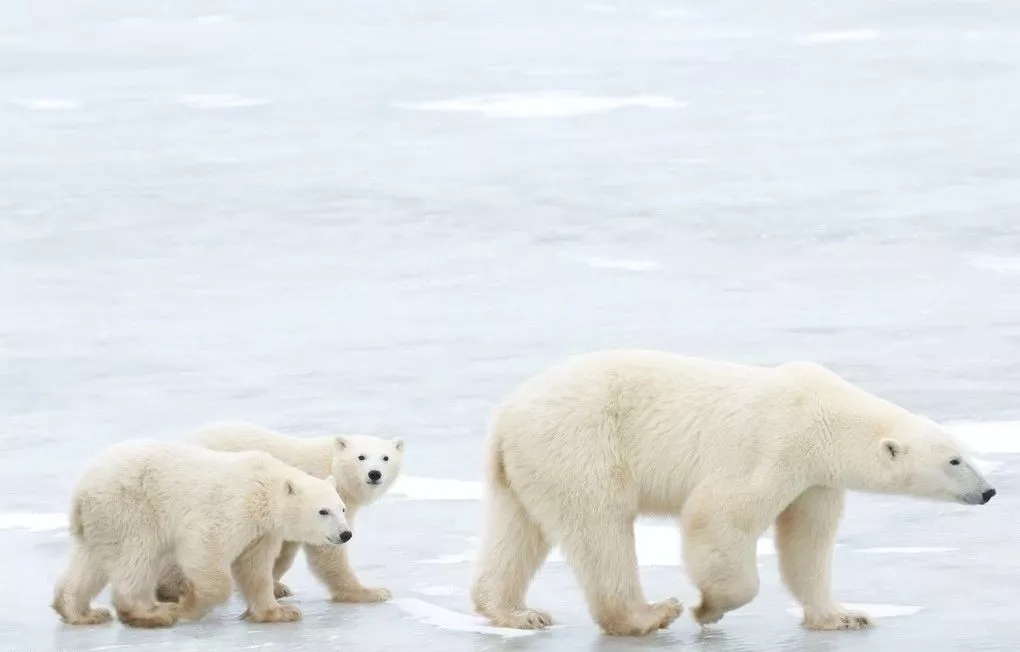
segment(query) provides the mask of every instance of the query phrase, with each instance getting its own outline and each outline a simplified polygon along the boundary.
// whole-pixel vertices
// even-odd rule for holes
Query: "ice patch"
[[[14,104],[28,110],[39,111],[72,111],[82,109],[82,104],[76,101],[70,100],[50,98],[27,98],[23,99],[14,100]]]
[[[955,551],[957,549],[942,547],[874,547],[870,548],[865,548],[857,549],[856,552],[867,554],[921,554],[944,553]]]
[[[466,589],[457,587],[445,586],[430,586],[413,590],[416,592],[423,595],[444,597],[451,596],[464,596],[468,593]]]
[[[1020,453],[1020,422],[1012,421],[990,422],[971,422],[962,421],[945,423],[945,426],[978,453],[1006,453],[1013,454]]]
[[[486,634],[510,638],[529,636],[536,634],[539,630],[524,630],[491,626],[481,617],[465,614],[440,607],[416,598],[398,598],[390,601],[415,620],[444,630]]]
[[[418,563],[427,564],[436,564],[440,565],[464,563],[468,563],[473,562],[476,558],[476,552],[473,548],[464,552],[445,555],[431,559],[422,560]],[[553,557],[550,554],[550,559]]]
[[[678,528],[674,526],[643,524],[638,523],[635,527],[636,548],[639,565],[643,567],[681,566],[681,536]],[[453,564],[474,562],[477,555],[476,547],[462,552],[419,561],[424,564]],[[773,539],[761,538],[757,543],[757,555],[762,556],[772,556],[776,553]],[[559,548],[554,548],[547,559],[547,563],[564,563],[565,561]]]
[[[179,103],[190,108],[199,109],[217,109],[240,108],[259,106],[270,103],[269,99],[253,97],[246,97],[228,94],[186,94],[178,98]]]
[[[389,493],[403,496],[411,500],[481,500],[483,496],[483,485],[479,482],[421,477],[405,476],[400,476],[395,482]]]
[[[829,31],[812,33],[807,35],[803,38],[803,42],[810,44],[820,44],[850,42],[857,42],[877,40],[880,34],[875,30],[871,29],[857,29],[855,30]]]
[[[654,271],[662,268],[661,264],[655,261],[647,260],[627,260],[596,258],[586,258],[583,262],[591,267],[602,269],[613,269],[637,272],[643,272]]]
[[[13,512],[9,513],[0,513],[0,530],[12,530],[19,529],[33,532],[50,531],[64,529],[68,527],[67,515],[63,513],[28,513]]]
[[[971,264],[975,267],[988,270],[1007,275],[1016,275],[1020,274],[1020,257],[1012,257],[988,255],[976,256],[971,258]]]
[[[844,603],[843,605],[846,609],[862,611],[875,618],[884,618],[915,615],[921,611],[923,607],[915,606],[896,605],[888,604],[862,604]],[[798,618],[803,618],[803,612],[801,606],[797,606],[786,609],[786,612]]]
[[[544,93],[540,94],[510,94],[485,96],[438,101],[400,104],[401,108],[424,111],[457,112],[475,112],[491,117],[532,118],[555,117],[569,117],[590,114],[602,113],[625,108],[651,108],[656,109],[685,107],[686,103],[662,96],[583,96],[566,93]]]
[[[224,23],[227,19],[227,17],[222,15],[207,15],[203,16],[200,16],[195,19],[196,23],[203,25],[210,25]]]
[[[616,13],[620,12],[620,8],[614,5],[592,3],[584,6],[584,10],[595,13],[602,13],[607,14]]]

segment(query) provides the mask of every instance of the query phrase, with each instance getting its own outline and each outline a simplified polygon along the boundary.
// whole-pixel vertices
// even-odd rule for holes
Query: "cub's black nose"
[[[982,505],[988,502],[996,495],[996,491],[994,488],[990,488],[982,493]]]
[[[377,470],[372,470],[368,473],[368,477],[371,481],[376,482],[380,480],[382,476],[381,472]]]
[[[340,534],[341,543],[346,543],[351,539],[353,535],[351,531],[345,531]]]

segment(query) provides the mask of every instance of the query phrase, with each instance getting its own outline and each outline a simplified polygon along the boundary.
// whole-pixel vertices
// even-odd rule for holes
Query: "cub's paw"
[[[62,616],[62,620],[71,625],[82,626],[105,624],[112,620],[112,614],[108,609],[102,608],[90,608],[82,614],[68,618]]]

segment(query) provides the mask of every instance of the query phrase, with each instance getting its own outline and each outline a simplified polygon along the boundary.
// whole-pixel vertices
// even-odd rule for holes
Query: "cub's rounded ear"
[[[292,480],[289,479],[284,481],[284,489],[287,495],[297,495],[297,488]]]
[[[880,441],[882,454],[891,460],[897,459],[905,453],[904,448],[898,440],[890,438],[885,438]]]
[[[394,447],[398,452],[403,452],[404,448],[404,439],[398,438],[393,440]]]
[[[325,478],[325,480],[331,487],[335,487],[335,480],[333,475],[330,475]]]
[[[348,440],[343,436],[337,436],[334,440],[334,446],[338,451],[342,451],[348,448],[349,444]]]

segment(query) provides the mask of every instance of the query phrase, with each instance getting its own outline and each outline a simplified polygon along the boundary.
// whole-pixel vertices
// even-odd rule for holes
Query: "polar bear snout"
[[[369,471],[367,475],[369,484],[380,484],[382,477],[382,473],[378,470],[374,469]]]
[[[341,545],[349,541],[353,537],[353,533],[349,530],[344,530],[339,532],[332,536],[328,537],[328,539],[332,544],[337,545]]]
[[[988,503],[997,493],[994,488],[988,488],[982,491],[977,491],[965,494],[960,497],[960,501],[969,505],[983,505]]]

